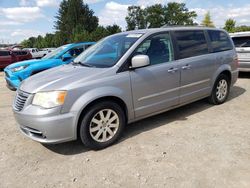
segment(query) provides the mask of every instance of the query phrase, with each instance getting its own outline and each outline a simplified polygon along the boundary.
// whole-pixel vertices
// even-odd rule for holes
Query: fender
[[[124,97],[128,95],[124,93],[124,91],[119,88],[108,86],[110,87],[102,87],[93,89],[88,91],[81,96],[75,101],[70,110],[72,112],[77,115],[76,116],[75,123],[75,127],[77,127],[78,121],[80,117],[81,113],[89,104],[98,99],[105,97],[116,97],[122,100],[125,104],[126,105],[128,114],[127,113],[128,119],[128,120],[133,119],[134,119],[134,115],[133,108],[132,99],[128,96],[129,97]],[[77,129],[74,130],[77,131]]]
[[[222,64],[222,66],[221,64],[219,68],[217,68],[217,69],[214,73],[212,77],[211,84],[211,91],[209,92],[212,92],[213,87],[216,80],[219,75],[224,71],[229,71],[231,73],[232,70],[230,65],[228,64]]]

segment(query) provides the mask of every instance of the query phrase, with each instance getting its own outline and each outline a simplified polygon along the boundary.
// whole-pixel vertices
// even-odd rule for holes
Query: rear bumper
[[[239,62],[239,71],[242,72],[250,72],[250,60],[244,60],[240,59]]]
[[[231,86],[233,86],[236,82],[238,78],[239,74],[239,70],[234,70],[236,71],[232,71],[231,75],[232,74],[231,82]]]

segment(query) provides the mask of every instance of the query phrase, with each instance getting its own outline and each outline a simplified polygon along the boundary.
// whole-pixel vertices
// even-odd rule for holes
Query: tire
[[[121,135],[126,124],[124,111],[122,109],[118,104],[110,101],[104,101],[90,107],[83,117],[81,121],[80,128],[80,137],[83,144],[87,147],[91,149],[97,150],[105,148],[111,145],[117,141]]]
[[[230,80],[228,76],[224,74],[220,74],[222,75],[219,75],[213,87],[212,93],[211,94],[208,99],[211,104],[218,105],[223,104],[227,99],[229,95],[230,87]]]

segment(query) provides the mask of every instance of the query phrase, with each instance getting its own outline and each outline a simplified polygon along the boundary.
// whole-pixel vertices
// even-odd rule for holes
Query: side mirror
[[[133,57],[131,63],[131,67],[132,69],[137,68],[148,66],[150,64],[150,60],[148,56],[146,55],[137,55]]]
[[[67,53],[62,56],[62,61],[67,61],[73,58],[72,57],[69,53]]]

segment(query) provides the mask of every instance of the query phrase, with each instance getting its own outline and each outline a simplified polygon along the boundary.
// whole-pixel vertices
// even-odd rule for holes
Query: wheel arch
[[[77,125],[76,130],[76,135],[78,139],[80,135],[79,135],[81,123],[81,120],[89,109],[94,105],[100,102],[105,101],[110,101],[114,102],[120,106],[123,110],[125,115],[126,123],[128,120],[128,109],[126,104],[123,99],[122,99],[119,97],[111,95],[107,95],[109,96],[104,96],[94,99],[84,106],[81,110],[78,116],[76,121]]]

